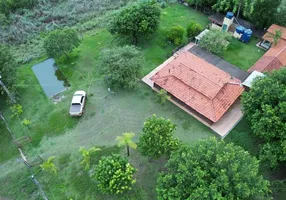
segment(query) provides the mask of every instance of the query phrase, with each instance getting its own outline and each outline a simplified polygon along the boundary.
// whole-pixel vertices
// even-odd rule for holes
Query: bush
[[[219,30],[211,30],[200,40],[199,45],[203,48],[204,48],[208,51],[219,55],[223,54],[227,49],[228,44],[229,44],[228,40],[230,36],[230,34]]]
[[[122,193],[127,190],[131,190],[131,186],[137,181],[133,179],[133,175],[136,171],[136,169],[129,164],[126,158],[124,158],[118,154],[112,154],[111,156],[103,157],[102,158],[99,162],[95,169],[94,177],[98,182],[98,186],[102,193],[113,194],[118,194]]]
[[[163,105],[168,99],[167,91],[163,89],[162,89],[157,93],[156,97],[156,101],[160,104]]]
[[[99,64],[101,72],[105,74],[106,80],[108,84],[108,87],[119,87],[127,89],[133,89],[137,87],[141,76],[141,70],[144,64],[144,58],[141,52],[134,46],[126,46],[122,47],[118,47],[111,49],[107,49],[102,51],[99,58]]]
[[[167,39],[171,42],[177,46],[178,46],[183,43],[184,29],[182,26],[178,25],[176,26],[174,26],[170,28],[167,32]]]
[[[191,21],[189,25],[188,23],[187,30],[187,37],[192,40],[193,38],[194,40],[195,36],[197,36],[202,30],[203,29],[201,25],[193,21]]]

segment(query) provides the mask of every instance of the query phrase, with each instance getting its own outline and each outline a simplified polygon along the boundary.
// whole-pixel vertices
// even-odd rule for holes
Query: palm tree
[[[127,156],[131,155],[130,154],[130,149],[129,149],[130,147],[134,149],[138,148],[137,147],[136,143],[133,142],[132,139],[135,135],[134,133],[130,132],[128,133],[123,133],[123,135],[121,136],[117,136],[116,140],[118,141],[118,146],[121,146],[126,145],[127,151]]]
[[[42,164],[39,166],[43,169],[42,170],[51,172],[55,174],[57,173],[57,168],[53,162],[55,158],[55,156],[51,156],[53,157],[49,157],[48,160],[44,161],[43,164]]]
[[[272,36],[274,45],[277,45],[279,40],[280,38],[281,40],[282,35],[282,31],[280,29],[278,30],[279,29],[275,30],[275,34]]]
[[[83,147],[80,147],[79,151],[81,152],[83,159],[81,163],[79,164],[84,165],[85,165],[85,170],[89,170],[91,162],[91,155],[96,152],[102,150],[99,148],[93,147],[89,149],[88,150]]]

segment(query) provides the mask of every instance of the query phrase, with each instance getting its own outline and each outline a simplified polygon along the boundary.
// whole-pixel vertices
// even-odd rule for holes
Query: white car
[[[82,114],[83,114],[86,101],[86,92],[84,91],[76,91],[73,96],[69,112],[70,116],[82,116]]]

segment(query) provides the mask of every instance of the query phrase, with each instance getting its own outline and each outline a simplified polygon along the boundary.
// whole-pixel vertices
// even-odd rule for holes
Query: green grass
[[[163,170],[165,159],[153,160],[143,157],[136,151],[132,151],[129,160],[138,170],[136,174],[137,182],[132,191],[120,196],[101,195],[96,186],[96,182],[90,178],[90,173],[84,172],[79,164],[81,158],[78,150],[80,145],[88,148],[92,146],[105,146],[103,151],[93,158],[93,169],[100,156],[108,155],[113,152],[124,154],[124,150],[115,147],[115,137],[125,132],[135,132],[137,136],[134,140],[138,141],[138,136],[142,129],[144,121],[154,113],[158,115],[172,120],[178,127],[174,135],[187,144],[192,144],[201,139],[207,138],[214,135],[210,129],[168,101],[164,106],[155,103],[155,92],[142,83],[136,91],[127,91],[119,90],[114,94],[108,93],[104,79],[98,74],[99,68],[97,61],[99,53],[102,49],[120,45],[128,44],[128,41],[115,38],[104,29],[97,29],[85,34],[82,45],[70,55],[70,61],[58,60],[57,62],[61,70],[71,84],[70,89],[64,92],[65,97],[62,102],[55,104],[45,96],[36,78],[31,69],[32,65],[45,59],[40,59],[19,68],[21,79],[25,80],[28,87],[20,91],[21,97],[20,102],[23,106],[24,112],[21,118],[26,118],[32,121],[31,130],[26,129],[20,125],[21,119],[9,121],[11,128],[18,137],[28,133],[32,138],[32,144],[26,146],[24,150],[29,160],[40,154],[45,160],[50,156],[56,156],[56,163],[60,172],[55,176],[42,172],[36,175],[50,199],[138,199],[156,199],[155,185],[158,173]],[[158,65],[163,62],[175,47],[167,43],[164,33],[169,26],[180,24],[185,28],[191,19],[200,23],[205,27],[209,21],[206,16],[187,7],[176,4],[163,10],[159,29],[155,34],[145,41],[141,40],[139,45],[146,59],[146,63],[143,72],[144,76]],[[0,155],[0,198],[5,197],[11,199],[41,199],[37,188],[28,178],[29,174],[23,164],[17,160],[18,154],[8,134],[1,131],[0,138],[0,148],[9,153]],[[231,44],[229,51],[224,56],[226,60],[244,69],[249,68],[255,60],[259,58],[253,47],[254,41],[250,44],[244,44],[235,40]],[[258,151],[259,140],[252,136],[248,123],[243,119],[225,140],[242,146],[256,156]],[[71,97],[74,91],[82,88],[95,95],[89,97],[87,102],[86,113],[79,119],[69,117],[68,112]],[[263,167],[261,172],[270,179],[272,174]],[[245,59],[249,57],[247,50],[256,56],[247,61],[238,59],[239,58]],[[4,113],[8,120],[11,112],[7,108]]]
[[[256,45],[259,41],[259,39],[253,38],[251,39],[250,43],[244,43],[234,38],[232,38],[227,50],[223,55],[223,58],[227,61],[245,71],[249,69],[257,60],[261,58],[265,51],[257,47],[256,46]]]
[[[24,147],[24,151],[30,161],[40,154],[45,160],[50,156],[55,156],[60,169],[58,174],[55,178],[40,172],[38,177],[50,199],[92,199],[96,197],[100,199],[156,199],[155,187],[157,174],[165,164],[165,160],[151,161],[134,151],[129,161],[138,169],[136,176],[138,181],[133,190],[120,197],[100,195],[97,190],[96,183],[91,179],[89,173],[83,172],[79,164],[80,156],[77,151],[81,145],[88,148],[92,146],[108,146],[103,152],[107,154],[111,152],[106,149],[112,148],[115,152],[119,149],[112,147],[116,144],[115,137],[125,132],[135,132],[137,141],[145,120],[153,114],[170,119],[178,126],[174,135],[189,145],[201,139],[208,138],[214,135],[210,129],[168,101],[164,106],[155,102],[156,93],[142,82],[136,91],[117,90],[115,94],[109,94],[103,78],[98,72],[97,58],[102,49],[130,43],[128,41],[119,39],[112,36],[104,29],[97,29],[85,34],[82,45],[70,55],[70,61],[58,60],[57,64],[72,86],[63,93],[65,97],[60,103],[55,104],[45,96],[31,68],[35,64],[45,59],[40,59],[19,68],[20,78],[24,80],[28,87],[20,90],[21,98],[19,103],[23,106],[24,112],[20,119],[8,119],[11,114],[8,108],[4,113],[14,133],[19,137],[28,134],[32,139],[32,143]],[[147,61],[142,73],[147,74],[158,65],[163,62],[175,47],[167,43],[164,32],[171,25],[180,24],[185,27],[191,19],[199,21],[204,27],[208,21],[206,16],[184,6],[176,4],[163,10],[162,21],[158,32],[145,41],[141,40],[139,45]],[[12,159],[19,155],[11,150],[15,147],[10,143],[3,143],[2,149],[7,149],[13,153],[7,156],[0,155],[0,161],[4,164],[0,170],[0,184],[4,186],[0,188],[0,197],[4,197],[20,199],[39,199],[38,191],[27,177],[27,173],[21,173],[25,168],[22,164],[18,165],[17,160]],[[73,92],[79,89],[83,89],[95,95],[88,97],[85,115],[80,118],[71,118],[68,114],[69,105]],[[32,121],[31,130],[25,129],[20,122],[24,117]],[[2,141],[9,141],[9,135]]]

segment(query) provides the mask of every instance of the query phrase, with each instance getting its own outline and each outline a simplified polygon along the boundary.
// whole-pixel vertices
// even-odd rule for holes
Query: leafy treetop
[[[118,154],[113,154],[111,155],[106,157],[102,157],[95,169],[94,178],[97,180],[99,189],[104,193],[111,194],[118,194],[122,193],[127,190],[131,190],[131,186],[135,183],[135,179],[133,179],[133,175],[136,171],[137,170],[133,167],[132,167],[130,163],[128,163],[127,159],[123,157]]]
[[[101,71],[105,76],[109,86],[125,88],[126,89],[133,89],[137,87],[141,76],[141,70],[144,64],[144,58],[141,52],[134,46],[126,46],[122,47],[116,47],[112,49],[106,49],[102,51],[99,58],[99,62],[98,67],[99,65]]]
[[[68,59],[68,53],[72,52],[74,48],[78,47],[79,46],[81,41],[80,40],[76,31],[72,29],[65,29],[61,30],[60,28],[49,33],[47,37],[44,42],[44,47],[46,50],[49,56],[54,57],[59,57],[65,54]]]
[[[145,155],[153,157],[159,157],[163,155],[170,155],[173,150],[177,149],[179,142],[179,140],[173,136],[176,125],[175,125],[169,120],[165,119],[161,117],[160,118],[155,115],[151,116],[153,117],[148,118],[144,124],[143,131],[139,138],[139,142],[138,146],[143,155]]]
[[[201,141],[194,146],[183,146],[173,153],[166,165],[167,170],[159,175],[156,189],[159,200],[175,199],[202,200],[208,199],[219,200],[230,200],[239,199],[243,200],[256,199],[271,199],[269,196],[270,191],[269,186],[269,181],[263,179],[263,177],[258,174],[259,168],[259,162],[255,157],[251,157],[249,153],[245,151],[240,147],[232,144],[226,144],[222,141],[217,141],[214,137],[212,139]]]
[[[109,25],[109,29],[112,34],[117,34],[127,36],[132,38],[133,44],[137,44],[139,36],[147,36],[154,33],[158,29],[160,17],[160,9],[158,6],[158,4],[153,1],[144,2],[133,4],[128,7],[123,9],[118,15],[115,15]]]
[[[286,68],[283,68],[277,71],[272,71],[272,73],[265,77],[257,79],[253,84],[251,90],[247,92],[242,95],[242,102],[243,110],[247,118],[250,122],[254,134],[260,137],[264,140],[261,151],[261,159],[271,160],[271,166],[275,168],[279,162],[286,161],[286,100]]]

